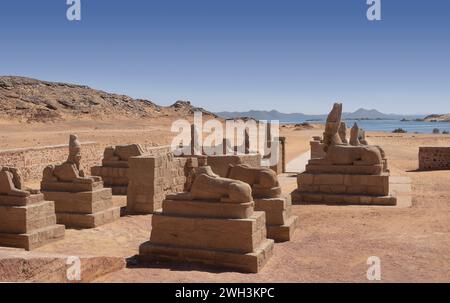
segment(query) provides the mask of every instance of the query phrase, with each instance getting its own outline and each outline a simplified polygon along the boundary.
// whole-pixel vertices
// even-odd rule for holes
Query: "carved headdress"
[[[69,154],[67,162],[72,163],[79,164],[79,162],[76,158],[80,156],[81,154],[81,145],[78,139],[77,135],[70,135],[69,148]]]

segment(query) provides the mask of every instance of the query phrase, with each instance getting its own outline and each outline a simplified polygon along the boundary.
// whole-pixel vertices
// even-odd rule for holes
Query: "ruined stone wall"
[[[0,166],[9,166],[18,168],[21,172],[25,181],[38,180],[42,179],[42,172],[47,165],[54,164],[59,164],[67,160],[68,152],[68,144],[63,145],[59,145],[31,148],[25,148],[10,150],[6,150],[0,151]],[[82,145],[82,167],[86,172],[90,171],[90,167],[100,164],[102,153],[98,154],[99,146],[94,142],[84,142]]]
[[[129,180],[127,192],[127,211],[130,213],[152,213],[161,207],[166,194],[170,193],[183,192],[186,179],[186,172],[185,170],[187,159],[182,157],[178,158],[174,157],[172,153],[167,153],[154,156],[148,156],[132,157],[129,162],[128,176]]]
[[[420,147],[419,152],[419,170],[445,170],[450,169],[450,147]]]
[[[171,152],[171,147],[170,145],[164,146],[155,146],[147,144],[141,144],[141,147],[146,155],[150,155],[154,156],[163,155],[167,154]]]
[[[48,165],[54,165],[59,164],[67,160],[68,152],[68,144],[61,145],[56,145],[31,148],[25,148],[6,150],[0,150],[0,166],[9,166],[17,168],[21,171],[25,181],[39,181],[42,177],[43,169]],[[90,173],[90,168],[96,166],[101,165],[105,146],[98,144],[95,142],[82,142],[82,157],[81,164],[86,173]],[[170,150],[170,146],[154,146],[149,144],[141,145],[146,154],[151,155],[167,154]]]

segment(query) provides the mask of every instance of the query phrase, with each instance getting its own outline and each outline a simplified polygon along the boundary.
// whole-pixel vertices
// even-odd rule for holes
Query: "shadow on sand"
[[[145,268],[162,269],[168,269],[172,271],[187,271],[185,272],[194,271],[198,271],[211,273],[216,274],[234,272],[234,271],[221,267],[198,263],[184,263],[171,261],[164,262],[166,261],[143,262],[139,261],[137,255],[135,255],[126,259],[126,268],[133,269]]]

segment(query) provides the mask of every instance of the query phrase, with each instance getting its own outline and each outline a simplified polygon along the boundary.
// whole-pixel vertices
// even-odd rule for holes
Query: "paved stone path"
[[[305,167],[308,162],[310,158],[310,151],[309,151],[302,154],[296,158],[287,163],[286,168],[286,172],[290,173],[297,172],[295,173],[300,173],[305,171]]]

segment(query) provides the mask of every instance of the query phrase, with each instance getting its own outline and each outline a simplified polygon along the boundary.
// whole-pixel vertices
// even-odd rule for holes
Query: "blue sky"
[[[450,0],[382,0],[382,22],[369,22],[366,17],[367,0],[151,0],[82,0],[82,22],[69,22],[66,18],[66,0],[2,0],[0,8],[0,74],[28,76],[45,80],[78,83],[107,91],[126,94],[136,98],[150,99],[161,105],[168,105],[180,99],[190,100],[196,105],[215,111],[227,110],[274,109],[284,112],[326,113],[334,101],[341,100],[348,112],[362,107],[377,109],[384,112],[414,114],[450,112]]]

